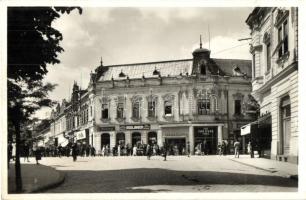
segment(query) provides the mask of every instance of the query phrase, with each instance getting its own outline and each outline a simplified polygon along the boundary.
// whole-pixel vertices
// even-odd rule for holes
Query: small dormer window
[[[156,68],[156,66],[154,72],[153,70],[153,75],[160,75],[160,73]]]
[[[198,63],[198,69],[200,74],[202,75],[206,75],[206,67],[205,62],[206,61],[202,60]]]
[[[122,69],[119,75],[119,77],[125,77],[127,76],[123,73]]]

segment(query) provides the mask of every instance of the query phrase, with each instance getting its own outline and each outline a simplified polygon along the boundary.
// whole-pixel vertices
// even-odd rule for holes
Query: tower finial
[[[202,38],[200,34],[200,48],[202,48]]]
[[[101,55],[100,66],[103,66],[103,62],[102,57]]]

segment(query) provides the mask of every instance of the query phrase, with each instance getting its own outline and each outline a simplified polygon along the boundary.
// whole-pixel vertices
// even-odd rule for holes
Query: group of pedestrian
[[[228,148],[228,144],[226,140],[224,140],[220,143],[218,143],[218,153],[220,156],[222,155],[226,156],[224,155],[227,155]]]

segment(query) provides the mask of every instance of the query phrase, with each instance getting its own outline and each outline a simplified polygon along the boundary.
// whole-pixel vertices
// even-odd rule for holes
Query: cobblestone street
[[[167,162],[163,161],[162,157],[156,156],[149,160],[145,157],[79,157],[77,162],[73,162],[71,157],[53,158],[43,158],[41,164],[48,165],[64,172],[66,176],[64,183],[57,187],[44,191],[47,193],[97,193],[134,192],[297,192],[298,181],[282,177],[278,174],[265,171],[241,164],[230,160],[229,157],[210,156],[198,157],[200,156],[185,157],[181,156],[173,157],[168,157]]]

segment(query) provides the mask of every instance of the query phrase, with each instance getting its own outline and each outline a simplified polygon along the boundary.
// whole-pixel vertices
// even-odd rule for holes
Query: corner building
[[[91,134],[93,134],[92,144],[99,151],[103,145],[110,145],[111,148],[118,144],[134,146],[138,143],[156,143],[161,147],[165,141],[171,146],[177,146],[180,154],[189,141],[191,153],[196,153],[200,143],[205,143],[208,154],[217,154],[217,144],[225,140],[229,143],[229,147],[233,146],[234,140],[240,136],[240,127],[252,121],[252,116],[246,114],[246,103],[251,90],[251,61],[247,60],[227,59],[214,59],[210,57],[210,50],[203,48],[201,44],[192,54],[194,59],[177,60],[143,63],[105,66],[101,63],[91,75],[88,91],[88,100],[94,108]],[[244,144],[248,141],[240,141]]]
[[[252,38],[250,52],[253,58],[252,71],[252,94],[260,105],[260,113],[261,117],[257,120],[258,127],[263,127],[266,131],[259,137],[267,138],[265,146],[270,158],[282,161],[296,163],[298,162],[298,7],[256,7],[248,17],[246,21],[250,28]]]

